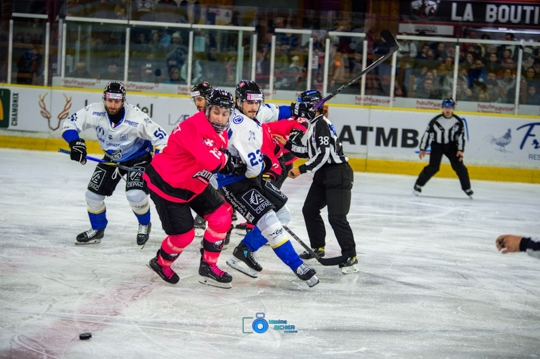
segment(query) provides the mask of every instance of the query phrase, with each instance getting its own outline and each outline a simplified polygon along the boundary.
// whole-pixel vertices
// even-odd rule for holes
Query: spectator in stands
[[[175,23],[179,22],[180,18],[179,11],[179,7],[177,3],[173,0],[159,0],[155,6],[154,11],[154,17],[155,21],[160,22]],[[164,44],[162,45],[166,46],[169,44]]]
[[[166,49],[168,50],[167,59],[166,58],[168,68],[175,67],[181,68],[184,64],[187,58],[188,54],[188,48],[182,44],[182,38],[180,32],[174,32],[171,37],[171,45]]]
[[[474,67],[475,62],[475,58],[473,54],[469,52],[465,54],[465,58],[461,65],[466,68],[467,68],[467,72]]]
[[[505,94],[508,94],[508,92],[511,88],[515,88],[516,82],[515,75],[512,70],[508,68],[504,70],[502,78],[498,80],[498,84],[502,89]],[[514,96],[511,97],[514,98]]]
[[[522,80],[524,83],[525,81],[527,85],[534,85],[537,89],[540,84],[540,80],[539,76],[534,68],[535,67],[530,67],[523,73],[522,71]]]
[[[433,89],[433,79],[427,78],[423,81],[422,87],[421,87],[415,91],[415,95],[414,96],[415,98],[430,99],[442,99],[441,94],[437,91]]]
[[[269,83],[270,65],[270,61],[265,57],[263,48],[259,47],[256,52],[256,81],[259,85],[263,84],[267,85]]]
[[[485,84],[486,86],[490,102],[495,103],[503,103],[505,102],[505,98],[504,94],[501,89],[496,80],[488,79]]]
[[[194,84],[199,83],[203,81],[203,69],[199,59],[197,60],[192,63],[192,77],[191,84]],[[181,77],[187,84],[188,75],[187,62],[185,62],[181,68]]]
[[[284,72],[288,69],[289,65],[289,58],[286,52],[282,50],[282,48],[281,43],[276,41],[275,48],[275,58],[274,62],[275,66],[274,70],[276,75],[280,74]]]
[[[43,56],[41,52],[42,45],[35,40],[32,44],[32,48],[24,53],[17,61],[17,84],[36,84],[38,78],[43,77]]]
[[[504,44],[498,47],[498,49],[499,57],[503,58],[505,50],[509,50],[510,56],[512,57],[516,56],[517,52],[516,49],[516,45],[510,44]],[[506,41],[515,41],[515,38],[513,33],[506,33],[504,39]],[[517,59],[513,57],[514,61]]]
[[[528,84],[527,87],[527,92],[525,102],[525,104],[530,105],[540,105],[540,95],[537,91],[538,87],[533,84]]]
[[[164,81],[163,82],[163,83],[170,84],[180,84],[181,82],[180,73],[180,69],[177,67],[171,67],[169,70],[169,79]]]
[[[162,74],[161,70],[156,69],[154,65],[150,62],[140,65],[140,70],[138,78],[139,83],[140,82],[153,83],[161,83],[162,81]]]
[[[147,39],[146,32],[142,31],[140,31],[136,37],[134,42],[131,46],[130,51],[131,49],[131,59],[136,60],[134,61],[140,60],[146,58],[146,57],[149,52],[148,44]]]
[[[163,59],[163,61],[166,57],[166,53],[165,48],[162,44],[158,30],[153,30],[151,34],[151,36],[150,40],[148,44],[148,51],[153,55],[152,57],[157,60]]]
[[[88,72],[87,67],[85,62],[80,62],[76,64],[75,70],[69,73],[68,77],[79,78],[93,78],[93,76]]]
[[[156,5],[156,0],[132,0],[132,16],[134,20],[147,21],[154,21],[154,14],[153,12]]]
[[[407,84],[411,73],[413,68],[415,59],[417,55],[417,51],[416,44],[406,39],[402,39],[399,41],[400,45],[400,51],[397,52],[397,66],[398,70],[397,73],[400,74],[402,70],[403,72],[404,83]],[[353,73],[357,73],[357,71],[350,70]],[[402,33],[402,35],[407,35],[406,33]]]
[[[453,66],[448,66],[444,63],[440,63],[438,70],[438,75],[435,79],[436,88],[438,88],[441,93],[442,97],[452,97],[453,79]],[[452,59],[447,56],[446,60],[450,60],[452,63]]]
[[[120,71],[119,66],[118,68],[118,63],[114,61],[110,61],[107,67],[107,71],[100,74],[100,79],[105,80],[111,81],[116,80],[123,80],[123,75]]]
[[[438,41],[437,46],[434,50],[435,54],[435,58],[440,62],[444,62],[448,55],[446,51],[446,46],[444,42],[439,42]]]
[[[489,54],[489,57],[487,63],[485,63],[485,67],[488,72],[492,72],[497,73],[502,70],[501,64],[497,55],[495,52]]]
[[[478,86],[479,83],[484,83],[487,79],[487,75],[488,71],[484,68],[484,64],[482,59],[478,58],[475,62],[473,66],[469,71],[469,83],[473,85],[474,86]]]
[[[472,99],[473,94],[469,87],[466,84],[466,79],[465,81],[463,77],[458,77],[457,81],[456,92],[456,101],[471,101]]]
[[[200,22],[201,16],[201,6],[199,0],[182,0],[179,5],[180,10],[179,11],[179,22],[184,23],[196,24]]]

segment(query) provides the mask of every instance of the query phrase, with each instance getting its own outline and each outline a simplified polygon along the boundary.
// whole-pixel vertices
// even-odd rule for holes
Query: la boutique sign
[[[536,25],[540,24],[540,6],[528,5],[487,4],[481,4],[485,6],[485,9],[478,8],[479,3],[471,3],[465,3],[464,8],[462,3],[452,2],[451,15],[451,21],[470,22],[476,22],[479,20],[488,23],[513,24],[532,25]],[[484,15],[482,20],[478,19],[479,15]],[[480,10],[480,14],[475,14],[475,10]]]

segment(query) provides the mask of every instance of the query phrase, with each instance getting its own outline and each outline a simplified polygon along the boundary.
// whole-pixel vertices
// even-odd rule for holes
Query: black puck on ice
[[[91,338],[92,336],[92,334],[90,333],[81,333],[79,336],[80,340],[87,340]]]

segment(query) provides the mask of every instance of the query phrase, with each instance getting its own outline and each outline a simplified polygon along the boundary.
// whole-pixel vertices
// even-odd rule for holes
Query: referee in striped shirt
[[[342,145],[338,138],[333,125],[322,113],[322,107],[317,113],[308,110],[323,99],[322,94],[316,90],[310,90],[301,93],[297,105],[292,104],[291,109],[294,115],[309,119],[309,126],[304,136],[299,134],[296,138],[292,132],[284,146],[296,157],[309,159],[306,163],[290,170],[287,177],[294,178],[309,171],[314,174],[313,181],[308,193],[302,210],[311,246],[315,252],[322,257],[324,253],[326,229],[320,212],[326,205],[328,208],[328,218],[341,249],[344,262],[338,266],[344,274],[359,272],[354,236],[351,228],[347,219],[351,201],[351,191],[353,186],[354,174],[343,151]],[[304,259],[314,258],[306,251],[299,256]]]
[[[422,160],[426,153],[426,149],[431,141],[431,153],[428,165],[422,171],[416,181],[413,194],[417,195],[421,193],[422,187],[439,171],[442,158],[444,154],[449,160],[460,181],[462,190],[472,199],[473,192],[471,186],[468,171],[463,162],[463,155],[465,143],[465,133],[463,120],[458,116],[453,113],[455,105],[455,101],[451,98],[447,98],[442,101],[442,113],[434,117],[430,122],[421,140],[419,158]]]

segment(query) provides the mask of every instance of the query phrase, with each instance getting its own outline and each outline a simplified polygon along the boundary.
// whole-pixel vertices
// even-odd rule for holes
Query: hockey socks
[[[251,252],[255,252],[267,243],[268,241],[262,234],[260,230],[256,225],[252,230],[248,232],[242,241]]]
[[[303,264],[303,262],[295,251],[290,241],[288,240],[278,245],[278,246],[273,249],[275,253],[286,265],[290,267],[294,273],[298,267]]]

